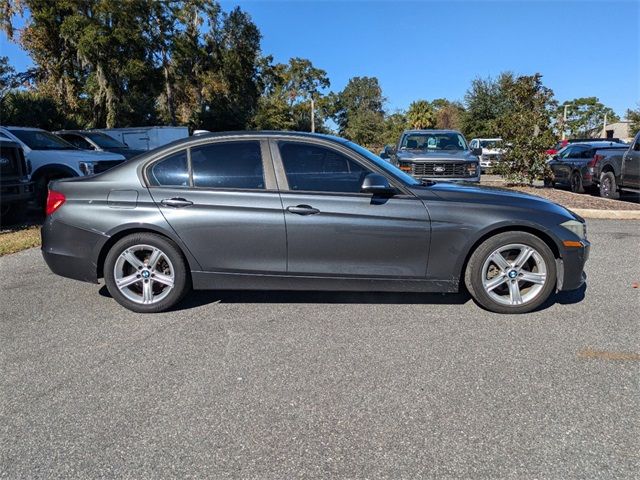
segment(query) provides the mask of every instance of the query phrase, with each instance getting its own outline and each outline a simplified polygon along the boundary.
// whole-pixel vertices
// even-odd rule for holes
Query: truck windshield
[[[78,149],[61,138],[51,133],[40,130],[9,129],[9,131],[30,148],[33,150],[75,150]]]
[[[420,185],[420,182],[383,159],[357,144],[349,141],[346,145],[364,156],[381,169],[407,185],[412,186]]]
[[[483,148],[490,149],[502,148],[502,140],[481,140],[479,145]]]
[[[98,132],[89,132],[84,134],[101,148],[109,149],[110,148],[115,148],[124,149],[128,148],[126,145],[120,142],[106,134]]]
[[[400,147],[401,150],[420,150],[424,151],[431,150],[467,150],[467,145],[463,136],[455,132],[412,132],[404,135]]]

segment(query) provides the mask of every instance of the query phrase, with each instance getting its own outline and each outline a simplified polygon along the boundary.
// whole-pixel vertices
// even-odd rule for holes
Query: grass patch
[[[0,234],[0,256],[18,252],[33,247],[40,246],[41,242],[40,231],[40,227],[36,226],[32,226],[18,230],[2,232]]]

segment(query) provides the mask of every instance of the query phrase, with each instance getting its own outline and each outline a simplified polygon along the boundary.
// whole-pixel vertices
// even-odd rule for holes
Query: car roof
[[[42,131],[47,131],[45,130],[40,128],[32,127],[11,126],[10,126],[4,125],[2,127],[7,129],[10,130],[23,130]]]
[[[608,141],[602,140],[604,141],[581,141],[569,143],[565,148],[571,146],[590,146],[594,147],[613,146],[628,146],[627,144],[619,142],[612,141]]]
[[[472,140],[489,141],[495,141],[502,140],[502,138],[497,137],[495,138],[475,138]]]
[[[427,133],[425,132],[432,133],[460,133],[459,131],[451,129],[410,129],[404,131],[403,134],[412,133]]]

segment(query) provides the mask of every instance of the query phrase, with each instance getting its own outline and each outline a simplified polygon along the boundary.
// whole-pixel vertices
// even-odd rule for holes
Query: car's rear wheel
[[[601,175],[599,188],[600,192],[600,196],[604,198],[617,199],[619,198],[619,194],[617,190],[617,186],[615,176],[613,172],[606,172]]]
[[[555,290],[557,272],[555,258],[549,246],[537,236],[526,232],[505,232],[491,237],[477,247],[470,257],[465,274],[465,284],[475,301],[488,310],[499,313],[528,313],[543,304]]]
[[[115,300],[129,310],[141,313],[154,313],[164,311],[176,305],[192,287],[187,264],[178,247],[170,240],[160,235],[149,233],[139,233],[127,236],[115,243],[106,256],[104,267],[104,277],[107,288]]]
[[[583,185],[582,179],[582,175],[578,171],[574,171],[571,176],[570,183],[571,191],[575,193],[584,193],[585,191]]]

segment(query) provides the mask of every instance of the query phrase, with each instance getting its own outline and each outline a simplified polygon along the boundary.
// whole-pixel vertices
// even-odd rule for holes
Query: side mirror
[[[384,153],[389,157],[395,154],[396,152],[395,146],[391,145],[386,145],[384,148]]]
[[[476,156],[481,156],[483,152],[483,150],[481,147],[478,147],[471,149],[471,153]]]
[[[391,186],[387,178],[379,174],[373,173],[366,175],[361,186],[361,193],[367,193],[387,195],[392,195],[395,193],[395,189]]]

